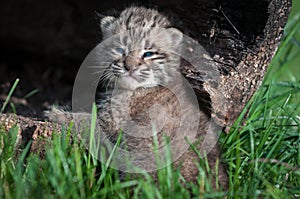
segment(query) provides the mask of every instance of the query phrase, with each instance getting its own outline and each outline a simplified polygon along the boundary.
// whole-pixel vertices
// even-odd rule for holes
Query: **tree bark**
[[[52,133],[61,131],[61,126],[57,124],[42,121],[38,121],[33,118],[29,118],[12,114],[2,114],[0,117],[0,132],[6,131],[7,133],[13,127],[18,127],[18,138],[17,149],[20,153],[29,143],[31,145],[30,148],[31,153],[39,154],[42,159],[45,155],[45,145],[50,143],[49,142],[52,138]]]
[[[198,41],[209,53],[220,72],[220,82],[216,85],[212,82],[203,82],[198,72],[191,68],[183,68],[182,72],[188,79],[205,106],[211,104],[214,110],[213,117],[222,125],[231,126],[247,102],[261,84],[266,71],[282,38],[283,30],[291,8],[291,0],[193,0],[186,2],[179,0],[169,2],[165,1],[153,1],[149,0],[139,4],[149,5],[156,4],[159,10],[171,12],[177,15],[185,26],[189,28],[189,35]],[[0,33],[1,51],[4,56],[1,60],[7,62],[15,61],[15,56],[24,60],[39,58],[39,59],[57,66],[55,70],[62,71],[62,79],[73,79],[77,71],[74,64],[80,67],[80,63],[86,55],[97,43],[98,34],[96,24],[93,18],[93,10],[102,11],[113,8],[121,10],[124,5],[129,5],[128,1],[113,0],[106,4],[101,1],[78,2],[74,0],[56,0],[45,2],[35,0],[29,1],[21,0],[17,1],[4,1],[0,3],[0,21],[1,29]],[[20,126],[19,133],[23,143],[33,140],[31,151],[38,151],[43,144],[42,140],[37,137],[51,138],[51,132],[58,127],[48,122],[44,122],[29,118],[2,113],[0,122],[4,124],[6,130],[10,129],[13,123]],[[5,73],[1,73],[0,79],[5,79]]]

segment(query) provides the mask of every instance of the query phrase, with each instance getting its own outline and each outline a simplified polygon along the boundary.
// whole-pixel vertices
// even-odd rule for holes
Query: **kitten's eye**
[[[126,54],[125,53],[125,50],[122,48],[116,48],[116,51],[122,55]]]
[[[144,58],[148,58],[154,55],[154,53],[150,51],[146,52],[145,52],[142,57]]]

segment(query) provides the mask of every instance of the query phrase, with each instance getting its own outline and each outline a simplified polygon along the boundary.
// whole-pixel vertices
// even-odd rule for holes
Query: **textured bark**
[[[45,145],[48,144],[52,137],[53,132],[59,132],[61,129],[60,125],[54,124],[47,122],[38,121],[34,119],[16,115],[10,114],[2,114],[0,117],[0,129],[8,132],[11,128],[17,126],[18,128],[18,142],[17,147],[20,152],[31,142],[30,151],[31,152],[38,154],[43,158],[45,154]]]
[[[156,4],[159,10],[171,12],[177,15],[185,26],[189,28],[189,35],[198,41],[208,52],[220,69],[220,82],[216,85],[211,82],[203,82],[196,71],[190,68],[183,68],[182,72],[188,79],[205,106],[211,103],[215,111],[213,116],[223,125],[231,126],[249,99],[260,85],[269,64],[277,48],[282,37],[283,29],[287,20],[291,6],[291,0],[220,0],[192,0],[186,2],[182,0],[172,1],[160,1],[145,1],[140,5],[147,5]],[[97,43],[98,33],[93,14],[94,9],[100,12],[112,8],[121,10],[124,6],[128,5],[129,1],[113,0],[105,3],[96,0],[87,2],[71,0],[56,0],[45,2],[34,0],[29,1],[22,0],[18,1],[4,1],[0,3],[0,37],[2,56],[0,61],[10,62],[17,62],[13,71],[17,69],[20,60],[30,60],[35,59],[55,65],[54,69],[55,73],[61,72],[60,78],[54,80],[59,81],[68,79],[72,82],[83,58]],[[27,118],[9,115],[2,115],[1,119],[6,129],[10,128],[12,123],[20,125],[20,134],[24,140],[33,139],[32,151],[38,149],[43,143],[35,143],[37,136],[50,137],[53,127],[50,123],[37,121]],[[5,73],[0,70],[0,81],[6,78]],[[40,65],[35,65],[32,70],[36,69]],[[56,90],[61,89],[57,86]]]
[[[261,84],[264,76],[269,65],[276,51],[282,37],[284,27],[286,23],[291,6],[291,0],[272,0],[268,6],[268,11],[270,14],[268,18],[262,35],[258,35],[255,44],[249,49],[246,50],[247,54],[244,54],[239,62],[229,74],[222,76],[221,90],[224,91],[224,95],[228,103],[225,109],[228,113],[222,113],[222,115],[226,116],[228,123],[227,125],[231,125],[238,116],[250,98]],[[240,54],[243,54],[243,50]]]

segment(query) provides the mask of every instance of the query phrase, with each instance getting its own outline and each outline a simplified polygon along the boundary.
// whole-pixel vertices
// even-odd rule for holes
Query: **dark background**
[[[11,102],[16,106],[18,114],[34,117],[42,117],[42,111],[53,104],[65,105],[70,106],[73,82],[81,63],[85,57],[101,40],[100,30],[95,15],[95,10],[104,15],[113,9],[117,12],[130,5],[142,5],[156,8],[163,12],[167,12],[176,15],[190,30],[189,34],[200,42],[211,55],[230,55],[232,63],[222,72],[227,73],[238,63],[246,49],[250,48],[262,33],[268,16],[267,7],[267,1],[255,0],[237,1],[205,0],[199,1],[195,0],[187,1],[182,0],[124,1],[119,0],[101,1],[92,0],[88,1],[62,0],[43,1],[33,0],[18,0],[14,1],[1,1],[0,8],[0,102],[4,101],[15,79],[21,78]],[[220,9],[221,4],[222,10],[235,25],[241,33],[237,34],[233,27],[228,23]],[[227,36],[231,34],[233,39],[230,43],[219,42],[225,34]],[[24,100],[24,96],[35,89],[39,89],[37,93]],[[11,107],[7,106],[6,111],[11,112]],[[238,41],[233,38],[238,34]]]

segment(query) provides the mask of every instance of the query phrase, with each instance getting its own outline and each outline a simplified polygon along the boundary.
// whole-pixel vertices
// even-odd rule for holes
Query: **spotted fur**
[[[185,138],[189,138],[192,143],[197,143],[195,147],[200,150],[201,141],[207,132],[209,121],[209,117],[202,112],[197,113],[193,112],[198,109],[198,105],[191,102],[183,84],[179,70],[181,65],[180,52],[180,44],[184,35],[178,29],[174,28],[167,18],[155,10],[138,7],[130,7],[122,12],[119,17],[106,16],[101,21],[101,27],[104,40],[108,40],[113,37],[112,43],[109,54],[113,61],[108,65],[107,74],[103,77],[111,79],[107,82],[114,82],[114,86],[121,88],[121,92],[117,93],[112,99],[109,98],[99,103],[99,113],[100,125],[108,138],[115,144],[121,128],[124,132],[120,146],[125,148],[131,152],[141,152],[141,156],[136,158],[134,161],[139,160],[151,159],[151,156],[147,156],[143,152],[148,152],[150,155],[153,150],[153,137],[143,137],[152,134],[151,128],[146,128],[152,121],[158,126],[162,126],[157,135],[159,147],[163,147],[166,143],[163,142],[163,135],[167,135],[176,146],[172,148],[172,152],[175,156],[181,152],[186,142]],[[187,180],[196,182],[198,170],[194,163],[199,161],[198,156],[191,150],[187,150],[178,160],[174,162],[175,167],[182,163],[181,170],[182,174]],[[213,170],[218,167],[218,180],[225,188],[227,185],[227,177],[223,165],[216,165],[216,162],[219,157],[219,150],[217,144],[208,156],[209,164]],[[186,125],[185,132],[178,132],[181,120],[194,114],[194,117],[190,118]],[[188,132],[197,131],[196,139],[190,138]],[[173,86],[173,90],[177,90],[177,96],[167,88],[169,84]],[[150,117],[151,108],[155,107],[158,104],[162,107],[154,111]],[[139,165],[144,168],[154,166],[150,164]],[[178,103],[178,98],[182,98],[182,104]],[[196,130],[191,127],[196,124]],[[163,121],[165,125],[159,125]],[[199,121],[194,120],[198,117]],[[136,126],[132,124],[141,124]]]
[[[183,35],[178,29],[174,28],[167,18],[155,10],[141,7],[129,7],[122,12],[119,17],[107,16],[101,19],[100,24],[104,41],[106,45],[105,51],[98,52],[100,61],[105,53],[105,60],[99,68],[100,72],[105,71],[100,78],[100,82],[108,85],[112,83],[112,87],[106,86],[106,92],[111,93],[115,88],[119,91],[112,97],[108,94],[105,99],[99,102],[98,121],[98,129],[101,129],[101,138],[106,137],[115,145],[121,128],[124,132],[119,148],[123,147],[131,152],[141,152],[141,156],[135,157],[134,162],[153,158],[152,164],[156,163],[153,154],[153,143],[152,131],[150,123],[154,122],[158,128],[157,136],[159,148],[165,146],[164,134],[172,140],[175,145],[172,149],[172,155],[177,155],[184,152],[174,163],[175,167],[183,163],[180,168],[182,176],[187,180],[197,183],[198,170],[195,163],[200,161],[198,155],[192,150],[183,151],[184,147],[187,143],[185,137],[194,144],[196,149],[200,149],[202,140],[207,132],[210,119],[206,114],[198,110],[197,102],[192,101],[183,84],[183,80],[179,71],[181,63],[179,52]],[[218,170],[216,178],[212,177],[213,187],[217,180],[225,189],[228,185],[228,179],[224,165],[216,163],[220,156],[218,146],[216,144],[207,157],[209,165],[213,171]],[[149,164],[137,165],[152,170],[154,165]],[[183,126],[187,127],[178,131],[181,121],[185,121]],[[58,111],[51,111],[57,115],[63,114],[67,117],[66,113]],[[196,132],[195,138],[191,137],[190,132]],[[79,116],[80,122],[83,120]],[[138,125],[133,126],[133,122]],[[171,87],[173,90],[167,89]],[[148,156],[144,153],[152,155]]]
[[[113,38],[111,43],[110,54],[112,60],[107,69],[103,78],[112,78],[115,80],[109,83],[115,83],[119,86],[126,89],[134,90],[141,87],[147,88],[165,84],[179,75],[180,58],[178,55],[178,49],[180,49],[180,43],[182,39],[182,34],[179,30],[172,27],[168,19],[155,10],[138,7],[130,7],[122,12],[118,18],[110,16],[104,17],[101,21],[101,28],[104,39],[108,39]]]

